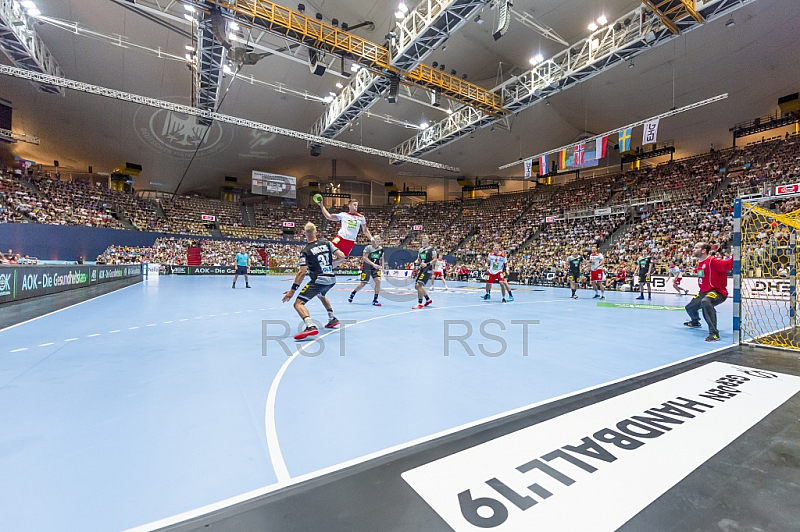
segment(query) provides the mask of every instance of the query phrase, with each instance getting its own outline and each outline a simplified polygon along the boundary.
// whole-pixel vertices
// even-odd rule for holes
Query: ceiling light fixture
[[[406,13],[408,12],[408,8],[405,4],[404,2],[400,2],[398,6],[398,8],[399,12]]]
[[[184,13],[184,18],[189,21],[192,22],[194,21],[194,19],[192,15],[188,13],[186,13],[185,15]]]
[[[226,74],[231,74],[232,70],[230,66],[228,64],[224,64],[226,65],[223,65],[223,72]]]
[[[187,51],[192,52],[194,51],[194,47],[190,45],[186,45],[185,48]]]
[[[588,26],[588,29],[593,32],[597,30],[598,28],[597,24],[595,22],[591,22]]]
[[[26,13],[30,16],[32,17],[36,17],[40,15],[41,15],[41,11],[35,7],[31,9],[28,9]]]
[[[420,124],[420,128],[425,129],[427,129],[429,126],[428,122],[424,121]]]
[[[184,6],[185,10],[189,12],[193,12],[195,11],[195,7],[191,5],[187,4],[184,4]]]
[[[336,86],[337,88],[342,89],[343,87],[342,83],[338,82],[337,81]]]
[[[735,22],[733,18],[731,17],[725,24],[726,27],[733,27],[735,26]]]
[[[601,15],[597,20],[597,24],[601,26],[603,26],[607,24],[608,22],[608,20],[605,15]]]
[[[25,0],[21,2],[20,3],[20,4],[23,8],[28,9],[35,9],[36,7],[35,3],[33,1],[29,0]]]
[[[405,14],[401,11],[396,11],[395,14],[396,19],[403,19],[405,18]]]
[[[474,22],[480,25],[481,23],[482,25],[484,21],[479,14],[474,20]]]
[[[229,24],[229,29],[233,31],[239,31],[240,27],[238,23],[234,21],[230,21]]]

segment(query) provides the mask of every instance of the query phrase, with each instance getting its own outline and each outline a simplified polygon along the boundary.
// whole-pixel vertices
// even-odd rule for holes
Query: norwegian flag
[[[576,145],[574,153],[574,166],[584,165],[584,160],[585,144],[581,142],[581,144]]]

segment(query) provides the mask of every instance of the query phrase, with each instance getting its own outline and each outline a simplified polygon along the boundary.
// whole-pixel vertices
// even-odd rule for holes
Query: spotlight
[[[195,10],[194,6],[186,4],[184,4],[184,7],[186,11],[190,12],[194,12]]]
[[[317,12],[315,16],[316,20],[321,21],[323,20],[323,15],[321,13]]]
[[[188,52],[192,52],[194,51],[194,47],[190,45],[186,45],[185,48]]]
[[[592,22],[588,25],[588,29],[593,32],[597,30],[598,28],[597,24],[596,24],[593,22]]]
[[[339,82],[338,83],[337,81],[336,86],[338,89],[342,89],[343,88],[343,84]]]
[[[232,72],[232,71],[231,67],[227,64],[226,64],[224,65],[223,66],[223,72],[226,74],[231,74]]]
[[[445,70],[445,66],[444,64],[440,64],[439,67],[440,71],[444,71]]]
[[[731,17],[725,24],[726,27],[733,27],[735,26],[735,22],[733,18]]]
[[[398,10],[403,13],[407,13],[408,12],[408,8],[405,4],[404,2],[400,2],[399,7],[398,5]]]
[[[627,28],[628,25],[629,27],[632,21],[631,18],[627,18],[624,20],[624,24]]]
[[[620,31],[622,28],[622,24],[619,22],[617,22],[613,27],[614,31]]]
[[[466,80],[468,76],[467,76],[466,72],[465,74],[462,74],[462,79],[465,80]]]
[[[305,5],[301,3],[297,5],[297,8],[298,12],[302,14],[305,12]]]
[[[445,44],[442,48],[442,51],[446,51],[447,50],[447,46]]]
[[[312,146],[310,150],[310,155],[313,157],[318,157],[321,153],[321,146]]]
[[[361,68],[359,64],[357,63],[352,63],[351,66],[351,70],[352,72],[356,72]]]
[[[396,11],[395,14],[396,19],[403,19],[405,18],[405,14],[401,11]]]
[[[608,22],[608,20],[605,15],[601,15],[597,20],[598,25],[602,26],[607,24]]]
[[[481,23],[482,25],[484,21],[479,14],[474,20],[474,22],[480,25]]]
[[[194,20],[194,17],[190,14],[189,13],[185,13],[184,16],[185,19],[191,22],[195,21]]]
[[[455,69],[451,69],[451,75],[456,77],[457,73]]]
[[[420,124],[420,128],[425,129],[427,129],[429,126],[428,122],[424,121]]]
[[[632,59],[629,64],[629,68],[634,68],[635,65],[634,64]]]
[[[439,63],[435,61],[432,64],[432,68],[435,69],[439,66]]]
[[[339,26],[339,22],[337,18],[333,18],[331,22],[332,26],[337,27]]]
[[[349,25],[347,23],[343,22],[341,24],[341,29],[344,31],[348,31],[349,27]]]
[[[228,25],[229,29],[233,31],[239,31],[240,27],[238,23],[234,21],[230,21]]]

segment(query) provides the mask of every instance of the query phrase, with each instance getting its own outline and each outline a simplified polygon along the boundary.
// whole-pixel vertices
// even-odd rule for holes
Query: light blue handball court
[[[231,289],[230,277],[157,277],[0,332],[0,529],[11,531],[67,530],[89,532],[131,528],[353,460],[499,414],[672,363],[732,343],[732,302],[719,306],[720,343],[705,343],[706,329],[687,329],[685,311],[668,309],[685,305],[691,297],[654,294],[652,301],[635,301],[636,294],[609,291],[605,302],[648,305],[656,309],[598,306],[591,290],[580,290],[578,300],[570,300],[568,288],[518,287],[514,302],[503,304],[496,285],[490,301],[480,300],[483,285],[450,282],[446,292],[438,281],[431,307],[412,311],[416,298],[409,290],[395,289],[380,308],[371,306],[372,292],[365,288],[350,305],[346,299],[356,280],[342,277],[329,295],[338,318],[355,322],[300,344],[287,337],[288,356],[277,340],[262,342],[263,320],[285,320],[296,333],[300,321],[290,304],[279,301],[292,282],[289,277],[250,277],[253,289]],[[473,335],[462,342],[445,339],[446,320],[469,321]],[[312,317],[324,322],[327,317],[319,300],[309,302]],[[527,353],[523,352],[523,327],[511,320],[539,320],[527,328]],[[449,335],[460,338],[468,330],[463,324],[452,323]],[[281,335],[284,326],[268,325],[268,335]],[[295,355],[301,344],[308,353]]]

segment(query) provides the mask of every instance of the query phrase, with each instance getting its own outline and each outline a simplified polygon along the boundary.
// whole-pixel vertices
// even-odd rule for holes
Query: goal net
[[[796,194],[792,196],[750,199],[737,199],[734,205],[734,333],[741,343],[761,345],[800,350],[800,331],[797,318],[797,283],[798,259],[796,247],[798,232],[800,228],[800,201]]]

